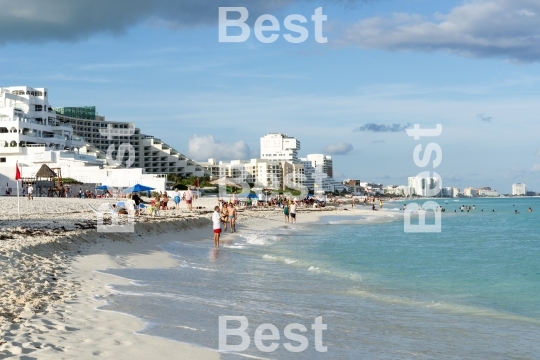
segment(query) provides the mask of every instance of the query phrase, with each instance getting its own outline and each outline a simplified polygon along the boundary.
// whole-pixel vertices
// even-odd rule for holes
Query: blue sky
[[[160,138],[175,148],[201,161],[211,155],[223,160],[257,154],[260,137],[269,132],[283,132],[300,139],[303,154],[332,151],[335,175],[388,184],[406,184],[407,178],[432,167],[418,168],[413,161],[413,148],[419,143],[437,142],[443,150],[443,161],[437,169],[445,186],[490,186],[504,194],[510,192],[512,182],[525,182],[529,189],[540,191],[540,144],[538,140],[540,105],[540,3],[531,0],[459,1],[392,0],[370,1],[227,1],[115,0],[81,0],[68,5],[62,0],[50,0],[45,8],[39,0],[0,1],[4,10],[0,16],[0,86],[25,85],[48,88],[53,106],[95,105],[108,120],[133,121],[146,133]],[[253,35],[246,43],[218,43],[218,5],[247,6],[252,23],[258,14],[271,13],[281,21],[289,14],[302,14],[308,19],[320,5],[329,19],[323,28],[328,44],[315,43],[311,21],[307,25],[311,35],[305,43],[289,44],[282,37],[272,45],[258,42]],[[381,131],[394,124],[404,125],[417,123],[424,127],[444,126],[440,137],[415,141],[403,131]],[[362,128],[380,131],[358,131]]]

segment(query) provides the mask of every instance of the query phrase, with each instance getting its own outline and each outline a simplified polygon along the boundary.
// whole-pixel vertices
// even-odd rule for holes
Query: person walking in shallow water
[[[222,230],[226,231],[227,230],[228,218],[229,214],[228,211],[228,207],[227,203],[223,203],[221,213],[221,220],[224,225],[224,229]]]
[[[228,209],[228,219],[230,223],[230,227],[231,233],[236,232],[235,227],[235,223],[237,212],[234,204],[229,204]]]
[[[290,208],[290,215],[291,221],[292,223],[296,223],[296,219],[297,203],[295,200],[291,205]]]
[[[221,216],[219,212],[219,206],[215,206],[213,215],[212,216],[213,227],[214,239],[214,247],[219,247],[219,243],[221,231]]]
[[[289,206],[287,202],[285,200],[284,204],[283,213],[284,213],[285,221],[287,224],[289,221]]]

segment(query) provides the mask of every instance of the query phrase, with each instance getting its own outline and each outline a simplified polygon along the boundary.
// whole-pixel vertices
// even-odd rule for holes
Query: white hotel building
[[[414,195],[425,197],[431,197],[440,196],[442,189],[442,184],[440,184],[438,178],[430,177],[425,178],[419,177],[408,177],[408,187],[412,189]]]
[[[135,160],[131,166],[143,168],[146,173],[157,174],[176,174],[184,177],[195,176],[201,177],[207,174],[200,164],[189,158],[161,140],[149,135],[142,134],[139,128],[136,128],[134,123],[111,121],[106,121],[104,116],[100,116],[95,113],[95,107],[65,107],[56,109],[58,121],[72,125],[74,134],[83,138],[94,148],[98,150],[104,156],[108,153],[109,147],[113,159],[117,159],[119,147],[124,143],[129,143],[133,148]],[[119,161],[125,166],[128,158],[127,152]]]
[[[64,119],[59,117],[48,102],[48,90],[44,88],[33,88],[24,86],[0,88],[0,191],[4,194],[6,190],[16,188],[15,175],[15,164],[18,163],[23,178],[28,181],[34,177],[40,167],[45,164],[52,168],[60,168],[62,177],[70,177],[85,183],[95,183],[118,187],[126,187],[139,183],[164,191],[166,179],[163,174],[147,174],[141,167],[125,168],[118,166],[109,166],[104,154],[86,142],[83,138],[76,136],[72,124]]]
[[[298,163],[298,152],[300,149],[300,142],[296,138],[290,137],[284,134],[276,133],[272,133],[265,136],[260,139],[261,159],[276,161],[285,161],[293,163]]]
[[[293,188],[293,186],[303,186],[303,179],[299,176],[295,178],[296,182],[288,185],[283,180],[290,168],[286,165],[287,163],[283,161],[273,161],[261,159],[241,160],[233,160],[229,162],[219,161],[215,159],[209,159],[208,162],[204,162],[200,163],[207,171],[211,173],[211,177],[215,179],[223,177],[231,178],[238,183],[245,182],[243,183],[253,184],[255,188],[283,189],[286,187]],[[298,175],[303,174],[303,169],[297,168]]]
[[[521,183],[517,183],[512,185],[512,195],[515,196],[522,196],[526,195],[527,191],[526,188],[526,184]]]
[[[3,155],[18,154],[24,148],[37,146],[60,150],[77,150],[84,146],[84,140],[73,135],[73,128],[67,124],[57,121],[56,114],[48,104],[48,91],[44,88],[33,88],[22,86],[20,87],[0,88],[0,149]]]
[[[279,133],[270,133],[260,139],[261,153],[261,159],[241,160],[235,160],[228,162],[219,161],[212,159],[205,163],[199,163],[215,178],[224,176],[240,180],[246,178],[245,182],[255,184],[256,188],[265,188],[278,189],[306,187],[317,192],[326,192],[341,191],[345,188],[342,183],[335,181],[331,176],[333,172],[331,157],[320,154],[311,154],[304,158],[299,158],[300,142],[295,138]]]

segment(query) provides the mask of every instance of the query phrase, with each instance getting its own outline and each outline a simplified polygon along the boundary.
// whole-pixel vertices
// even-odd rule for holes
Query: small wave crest
[[[289,258],[285,257],[274,256],[266,254],[264,256],[263,254],[263,259],[270,261],[279,262],[281,262],[290,265],[290,264],[294,264],[299,262],[299,260]]]
[[[240,235],[244,238],[245,238],[246,244],[251,245],[263,246],[272,244],[280,240],[279,236],[275,234],[270,234],[263,232],[255,232],[253,233],[248,233]]]
[[[360,217],[362,218],[343,219],[337,220],[330,220],[329,219],[328,224],[333,225],[355,224],[361,224],[370,221],[369,219],[365,217]]]

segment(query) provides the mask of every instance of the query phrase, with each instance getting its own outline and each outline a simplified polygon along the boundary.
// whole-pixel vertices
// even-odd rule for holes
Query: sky
[[[540,191],[540,1],[534,0],[451,1],[447,0],[265,0],[47,0],[0,0],[0,86],[47,87],[53,107],[94,105],[107,120],[134,122],[144,134],[153,135],[198,161],[212,157],[223,160],[259,157],[259,138],[270,132],[281,132],[300,139],[300,155],[323,152],[333,157],[335,177],[398,185],[407,183],[407,177],[426,171],[439,173],[445,187],[489,187],[508,194],[514,182],[526,183],[529,190]],[[219,42],[219,7],[246,7],[251,36],[244,42]],[[277,41],[265,44],[256,38],[254,26],[259,15],[275,15],[281,29],[264,35],[279,34]],[[418,143],[425,149],[430,142],[441,146],[442,162],[434,169],[434,154],[426,167],[417,167],[412,154]],[[284,27],[285,17],[296,14],[306,17],[307,41],[290,44],[283,35],[299,36]],[[417,124],[423,129],[442,124],[442,135],[414,140],[405,130]],[[317,42],[315,23],[310,19],[318,7],[328,19],[322,23],[322,34],[328,42]],[[229,28],[227,35],[240,36],[240,28]],[[238,18],[241,14],[230,12],[228,19]]]

